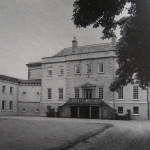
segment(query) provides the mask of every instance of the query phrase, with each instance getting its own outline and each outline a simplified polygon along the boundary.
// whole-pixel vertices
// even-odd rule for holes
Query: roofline
[[[41,84],[41,79],[37,79],[27,80],[20,79],[8,76],[0,74],[0,80],[7,81],[20,84]]]
[[[37,66],[41,66],[42,64],[42,62],[31,62],[25,65],[28,67]]]
[[[58,56],[44,57],[42,59],[50,58],[63,57],[74,55],[76,55],[87,54],[88,52],[87,53],[83,53],[75,54],[68,55]],[[93,52],[91,53],[96,53],[109,51],[116,51],[114,50],[102,50],[104,51],[99,51]],[[43,65],[43,62],[42,63]]]

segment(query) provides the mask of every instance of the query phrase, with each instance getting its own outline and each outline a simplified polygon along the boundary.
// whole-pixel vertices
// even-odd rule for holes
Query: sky
[[[103,43],[110,42],[110,40],[106,40],[104,41],[99,38],[102,36],[102,28],[100,27],[95,29],[91,26],[86,28],[76,28],[72,20],[73,4],[74,0],[0,0],[0,74],[18,78],[23,79],[27,79],[28,69],[26,65],[30,62],[42,61],[41,60],[42,57],[48,57],[52,56],[63,49],[72,46],[72,41],[75,36],[79,46],[86,45]],[[119,29],[116,32],[117,37],[119,38]],[[127,15],[125,11],[122,15],[123,16]]]

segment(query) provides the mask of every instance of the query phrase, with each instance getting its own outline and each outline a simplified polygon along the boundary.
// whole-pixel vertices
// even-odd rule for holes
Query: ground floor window
[[[60,88],[59,91],[59,99],[63,99],[63,88]]]
[[[6,101],[2,101],[2,111],[5,111],[6,109]]]
[[[123,107],[118,107],[118,114],[123,114]]]
[[[48,90],[48,98],[49,100],[52,99],[52,89],[50,87]]]
[[[13,101],[10,101],[10,103],[9,110],[12,111],[13,111]]]
[[[139,107],[133,107],[133,114],[135,114],[135,115],[139,114]]]

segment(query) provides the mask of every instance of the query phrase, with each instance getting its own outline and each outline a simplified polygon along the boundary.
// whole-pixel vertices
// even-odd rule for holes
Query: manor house
[[[112,40],[110,43],[90,45],[82,46],[78,46],[78,41],[74,38],[72,42],[72,47],[65,48],[55,55],[51,57],[45,57],[39,62],[35,62],[27,64],[28,70],[28,80],[24,80],[3,75],[0,75],[0,115],[19,115],[30,116],[28,115],[37,116],[46,116],[48,112],[52,112],[56,116],[61,117],[84,118],[111,119],[115,119],[116,114],[119,116],[123,116],[130,112],[130,119],[149,119],[149,97],[148,90],[143,90],[137,86],[139,84],[131,84],[125,87],[121,87],[117,92],[111,92],[109,89],[110,84],[113,80],[115,76],[115,72],[118,67],[116,60],[115,50],[116,48],[116,38],[112,36]]]

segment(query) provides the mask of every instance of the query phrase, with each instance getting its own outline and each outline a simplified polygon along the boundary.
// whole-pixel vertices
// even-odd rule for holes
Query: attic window
[[[52,66],[51,66],[47,68],[48,72],[48,75],[52,76]]]
[[[65,67],[61,66],[59,68],[59,75],[62,76],[64,75],[64,68]]]

